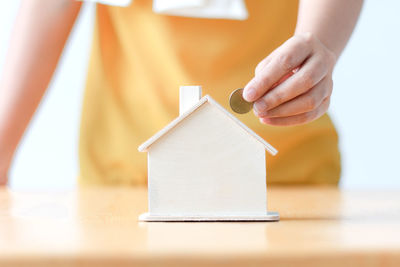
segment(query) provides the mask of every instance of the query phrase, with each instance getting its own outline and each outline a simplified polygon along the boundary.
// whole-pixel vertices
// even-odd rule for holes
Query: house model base
[[[227,222],[243,222],[247,221],[249,222],[272,221],[279,221],[279,212],[273,212],[269,211],[264,215],[260,215],[250,216],[246,215],[234,216],[179,216],[172,216],[152,215],[148,213],[144,213],[139,216],[139,221],[156,222],[216,222],[220,221]]]

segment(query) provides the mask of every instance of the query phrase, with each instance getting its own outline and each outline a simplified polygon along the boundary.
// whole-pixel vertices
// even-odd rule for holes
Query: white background
[[[341,188],[400,188],[400,162],[399,158],[400,144],[400,73],[400,1],[390,0],[378,1],[366,0],[360,20],[353,35],[336,68],[334,75],[335,86],[330,112],[340,134],[340,145],[342,153],[343,171]],[[93,25],[94,6],[86,6],[81,13],[52,83],[19,148],[11,172],[11,187],[18,190],[51,188],[56,189],[69,189],[76,185],[76,178],[78,171],[78,135],[81,105]],[[0,72],[3,66],[11,30],[18,9],[19,1],[0,1]]]

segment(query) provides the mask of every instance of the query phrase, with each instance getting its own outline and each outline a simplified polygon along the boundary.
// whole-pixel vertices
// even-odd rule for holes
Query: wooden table
[[[330,187],[275,187],[268,190],[269,209],[280,211],[281,222],[257,223],[138,223],[137,216],[147,210],[147,190],[143,188],[85,188],[74,191],[45,193],[15,192],[5,189],[0,189],[0,266],[131,266],[135,263],[141,266],[240,266],[293,266],[400,266],[400,191],[381,192],[343,191]]]

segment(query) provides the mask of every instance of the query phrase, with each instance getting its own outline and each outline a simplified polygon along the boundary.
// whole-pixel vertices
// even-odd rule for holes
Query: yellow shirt
[[[96,22],[81,124],[80,151],[80,182],[85,183],[124,184],[147,184],[147,169],[146,154],[138,152],[137,147],[152,135],[178,116],[179,85],[203,85],[203,94],[209,94],[227,109],[229,95],[232,90],[243,86],[253,77],[256,64],[292,35],[296,23],[298,3],[293,0],[275,0],[271,1],[247,0],[246,4],[250,17],[244,21],[215,19],[190,18],[155,14],[152,10],[152,0],[136,0],[128,7],[97,6]],[[261,124],[252,113],[244,115],[237,115],[239,119],[279,150],[277,157],[267,156],[267,183],[337,183],[340,175],[340,159],[337,134],[331,121],[327,115],[307,125],[291,127],[274,127]]]

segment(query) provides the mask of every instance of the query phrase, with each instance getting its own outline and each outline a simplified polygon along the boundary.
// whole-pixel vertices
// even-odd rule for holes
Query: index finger
[[[299,66],[309,57],[312,51],[311,45],[303,40],[302,39],[303,37],[296,36],[291,38],[276,50],[272,59],[262,69],[258,71],[254,78],[245,86],[243,96],[247,102],[254,102],[266,93],[286,75]]]

